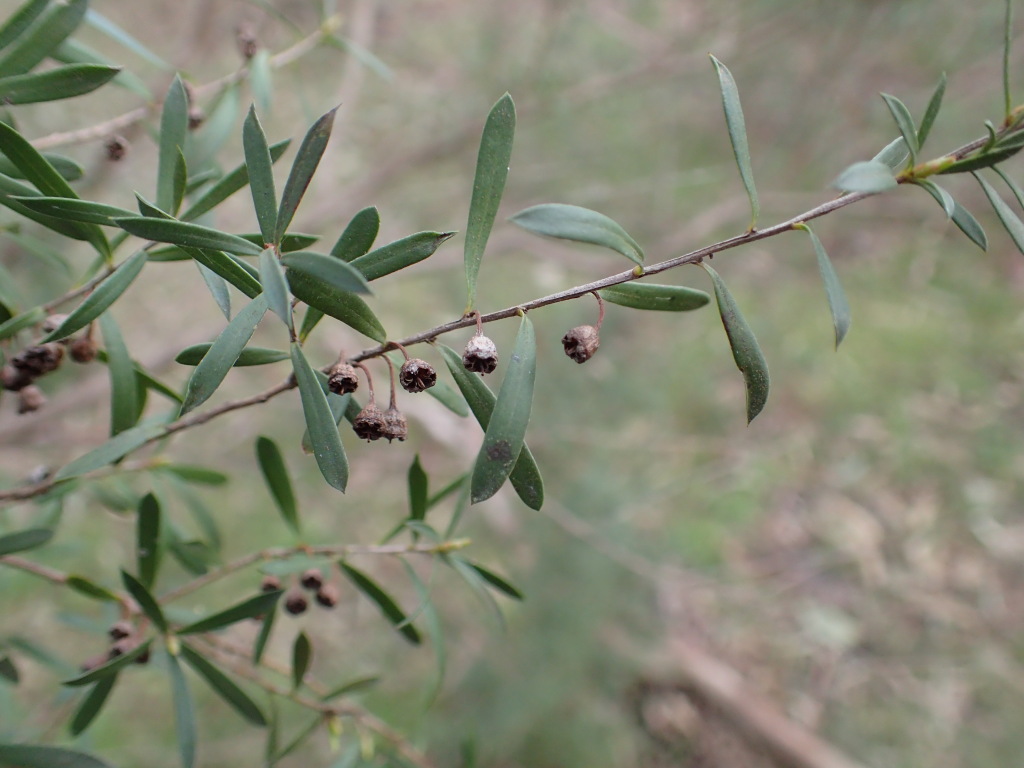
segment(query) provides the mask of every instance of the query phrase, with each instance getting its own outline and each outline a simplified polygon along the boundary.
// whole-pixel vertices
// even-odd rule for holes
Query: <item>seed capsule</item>
[[[260,588],[263,593],[275,592],[281,589],[281,583],[279,577],[269,574],[264,576],[261,582]]]
[[[385,424],[384,414],[381,411],[375,404],[371,402],[357,415],[353,422],[353,428],[357,436],[368,441],[372,441],[377,440],[384,436]]]
[[[125,137],[118,135],[112,135],[107,140],[104,146],[108,159],[113,162],[119,162],[126,156],[131,145]]]
[[[563,347],[566,355],[576,362],[582,364],[591,358],[598,349],[600,341],[598,330],[592,325],[583,325],[572,329],[565,334],[562,340]]]
[[[328,386],[331,392],[338,394],[346,394],[354,392],[358,389],[359,381],[357,372],[354,366],[347,363],[341,362],[333,366],[329,371]]]
[[[326,583],[315,593],[315,599],[318,604],[327,608],[332,608],[337,604],[340,598],[339,590],[333,583]]]
[[[399,372],[399,380],[402,388],[411,393],[419,393],[436,385],[437,375],[435,369],[428,363],[422,359],[412,358],[405,361]]]
[[[33,378],[37,378],[58,368],[63,358],[64,352],[63,346],[55,342],[27,347],[11,359],[11,364]]]
[[[108,630],[108,635],[115,641],[131,636],[134,630],[134,627],[131,622],[125,620],[121,620],[112,625]]]
[[[0,371],[0,382],[4,389],[11,391],[19,391],[28,386],[32,383],[33,377],[27,372],[21,369],[16,368],[12,365],[5,365]]]
[[[291,590],[286,597],[284,606],[286,611],[292,615],[298,615],[304,612],[308,606],[308,601],[302,592],[297,590]]]
[[[69,347],[69,354],[72,360],[77,363],[84,364],[88,363],[94,360],[97,354],[97,347],[94,341],[86,336],[73,341]]]
[[[28,385],[19,390],[19,398],[17,410],[18,415],[33,412],[42,408],[48,400],[40,389],[34,385]]]
[[[392,405],[384,415],[384,424],[382,436],[388,439],[389,443],[395,439],[403,442],[407,437],[408,433],[407,422],[405,418],[398,409]]]
[[[483,374],[490,374],[496,369],[498,361],[497,345],[489,338],[479,333],[471,337],[465,348],[462,359],[464,367],[471,372]]]
[[[304,572],[301,577],[300,582],[303,587],[308,590],[315,591],[321,588],[323,584],[323,577],[320,570],[314,568]]]

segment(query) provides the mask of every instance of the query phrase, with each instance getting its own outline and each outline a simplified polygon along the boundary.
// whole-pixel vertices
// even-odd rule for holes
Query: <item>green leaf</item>
[[[947,83],[946,73],[943,72],[933,92],[919,126],[917,130],[917,135],[919,146],[923,146],[930,132],[936,118],[940,110]]]
[[[471,484],[471,501],[477,503],[492,497],[504,483],[515,465],[522,448],[531,412],[536,368],[536,344],[532,323],[524,313],[509,363],[474,468]]]
[[[1024,208],[1024,190],[998,166],[992,169],[1004,182],[1010,190],[1021,207]]]
[[[913,119],[906,105],[898,98],[889,94],[882,93],[881,96],[885,102],[904,140],[910,155],[910,165],[916,165],[916,157],[920,147],[918,136]]]
[[[31,528],[0,536],[0,556],[33,549],[44,545],[53,537],[54,531],[44,528]]]
[[[28,0],[9,16],[0,28],[0,49],[5,48],[18,38],[46,8],[51,0]]]
[[[66,338],[87,325],[105,312],[124,292],[132,283],[141,271],[146,261],[145,251],[138,251],[119,265],[109,277],[97,286],[81,304],[65,318],[63,322],[43,339],[43,343]]]
[[[122,570],[121,575],[123,584],[145,614],[161,632],[166,633],[168,629],[168,624],[159,605],[148,589],[132,575]]]
[[[270,151],[264,131],[256,114],[255,107],[251,106],[243,125],[243,145],[251,192],[256,213],[264,243],[268,244],[274,241],[274,236],[277,220],[277,203]]]
[[[402,269],[425,259],[432,255],[442,243],[454,236],[454,232],[439,233],[435,232],[421,232],[389,244],[358,257],[351,261],[351,266],[359,270],[366,280],[374,280]]]
[[[182,79],[176,75],[170,86],[164,99],[161,117],[156,191],[156,206],[162,210],[173,214],[177,212],[175,205],[175,170],[180,152],[184,149],[188,126],[188,99]]]
[[[864,161],[855,163],[846,168],[833,182],[832,186],[845,192],[877,193],[896,188],[898,184],[889,166],[882,162],[874,161]]]
[[[108,226],[117,226],[114,219],[134,215],[130,210],[100,203],[72,198],[54,197],[41,197],[12,197],[19,203],[33,210],[46,215],[76,221]]]
[[[342,234],[336,242],[329,254],[346,262],[350,262],[368,252],[371,248],[379,232],[380,220],[379,213],[376,207],[368,207],[359,211],[351,220]]]
[[[314,372],[297,343],[293,343],[291,349],[293,368],[299,388],[305,420],[316,460],[322,475],[331,486],[344,492],[348,478],[348,463],[336,424],[325,394]]]
[[[732,296],[716,271],[705,263],[702,265],[711,277],[723,325],[726,331],[736,365],[743,375],[746,387],[747,414],[748,424],[761,412],[767,400],[770,384],[769,374],[766,361],[753,333],[740,311]]]
[[[18,75],[28,72],[53,52],[65,38],[74,32],[84,18],[89,0],[69,0],[65,3],[55,3],[40,14],[13,39],[9,45],[0,52],[0,76]]]
[[[829,258],[820,240],[810,227],[805,224],[799,224],[795,226],[805,231],[810,237],[817,259],[820,274],[826,290],[827,299],[833,319],[835,339],[835,345],[837,349],[847,333],[851,323],[851,311],[845,293]]]
[[[355,587],[379,607],[382,613],[401,633],[411,643],[417,645],[421,643],[421,637],[419,633],[398,605],[384,590],[365,574],[341,560],[339,565],[344,575],[348,577]]]
[[[251,270],[245,263],[219,250],[210,250],[198,248],[183,248],[185,254],[200,264],[226,280],[249,298],[254,298],[262,293],[262,287],[255,275],[255,270]]]
[[[149,651],[152,640],[148,639],[130,651],[114,658],[104,664],[76,677],[61,681],[61,685],[72,687],[79,687],[88,685],[116,674],[125,667],[134,663],[136,659]]]
[[[754,231],[759,215],[759,202],[754,182],[746,128],[737,86],[734,78],[728,68],[712,55],[710,57],[719,79],[726,122],[735,159],[750,202],[752,217],[749,229]]]
[[[956,202],[947,191],[928,179],[916,179],[913,183],[929,192],[929,193],[943,209],[946,214],[947,218],[952,218],[956,209]]]
[[[5,680],[13,685],[17,685],[20,681],[20,673],[8,655],[0,656],[0,679]]]
[[[428,477],[421,464],[418,453],[408,471],[408,487],[410,511],[409,517],[413,520],[424,520],[426,515],[428,498]]]
[[[75,575],[69,575],[65,583],[66,586],[82,595],[105,602],[119,602],[118,597],[111,591],[83,577]]]
[[[274,441],[261,435],[256,442],[256,452],[259,464],[265,480],[272,496],[285,522],[298,536],[301,532],[301,526],[299,520],[297,506],[286,464],[278,447]]]
[[[267,309],[266,300],[262,295],[254,299],[235,316],[213,343],[210,349],[197,366],[189,380],[184,403],[181,409],[183,415],[206,401],[220,385],[248,342]]]
[[[267,722],[266,718],[256,703],[244,691],[213,664],[186,644],[181,645],[181,657],[199,674],[203,677],[215,692],[249,722],[260,727],[266,726]]]
[[[85,19],[86,23],[103,33],[121,45],[157,67],[164,70],[172,69],[171,65],[158,56],[115,23],[92,8],[88,10]]]
[[[644,310],[670,311],[675,312],[695,310],[710,303],[710,296],[706,292],[682,286],[653,284],[647,283],[629,282],[601,289],[598,293],[608,302],[627,307]]]
[[[131,234],[153,241],[171,243],[186,247],[219,250],[242,255],[258,256],[263,249],[238,236],[207,227],[187,222],[139,216],[140,217],[126,217],[115,219],[115,224]]]
[[[503,194],[508,174],[516,124],[516,114],[514,102],[509,94],[505,93],[492,107],[483,129],[478,155],[464,247],[464,258],[468,292],[467,308],[471,309],[475,305],[476,289],[479,270],[486,246]]]
[[[195,765],[196,742],[197,738],[196,729],[195,714],[184,673],[176,656],[168,653],[167,657],[175,712],[175,718],[178,746],[183,768],[191,768]]]
[[[0,743],[0,765],[15,766],[19,768],[111,768],[108,764],[88,754],[63,748],[20,744],[8,744]]]
[[[1020,252],[1024,254],[1024,223],[1012,210],[993,187],[977,173],[973,173],[1001,222]]]
[[[262,113],[266,115],[271,114],[273,103],[273,93],[272,70],[270,64],[270,53],[265,49],[260,49],[252,59],[249,66],[250,78],[250,84],[254,100]]]
[[[89,93],[105,84],[118,74],[121,68],[89,64],[79,64],[59,67],[40,73],[34,73],[0,78],[0,102],[7,104],[23,104],[43,102],[64,99]]]
[[[293,690],[298,690],[301,686],[312,659],[312,646],[308,638],[305,633],[300,631],[294,642],[292,652],[292,684]]]
[[[997,165],[1011,158],[1020,152],[1024,145],[1014,143],[1012,144],[1002,144],[992,149],[955,162],[939,171],[938,175],[950,175],[959,173],[972,172]]]
[[[353,679],[323,695],[320,700],[323,702],[327,702],[347,694],[351,694],[373,686],[380,680],[380,676],[376,675],[368,675]]]
[[[191,205],[179,218],[184,221],[191,221],[214,208],[243,187],[249,183],[248,167],[244,163],[228,173],[196,200]],[[290,144],[290,140],[285,140],[271,145],[269,150],[272,161],[276,162],[284,153]]]
[[[0,340],[8,338],[25,329],[35,325],[45,319],[47,315],[46,311],[41,307],[35,307],[30,310],[15,316],[0,324]]]
[[[1002,78],[1005,115],[1009,121],[1013,106],[1013,99],[1010,84],[1010,56],[1013,33],[1012,13],[1013,7],[1012,0],[1006,0],[1005,4],[1003,57],[1002,66]]]
[[[184,154],[181,148],[178,148],[173,169],[172,184],[172,196],[170,212],[176,214],[180,208],[182,202],[188,185],[188,176],[187,165]]]
[[[873,163],[882,163],[888,167],[892,175],[904,168],[909,158],[909,153],[907,149],[906,143],[902,136],[899,136],[883,148],[871,161]]]
[[[42,153],[43,158],[67,181],[75,181],[81,179],[84,174],[84,169],[76,162],[67,156],[51,153]],[[23,179],[25,175],[5,156],[0,155],[0,173],[5,174],[11,177]]]
[[[244,367],[270,364],[289,359],[290,355],[285,351],[259,347],[245,347],[235,362],[233,367]],[[199,364],[211,347],[213,343],[201,343],[186,348],[179,352],[175,359],[177,363],[184,365],[195,366]]]
[[[340,423],[341,417],[347,417],[351,422],[361,409],[350,394],[340,395],[328,392],[326,396],[332,417],[336,425]],[[308,428],[304,433],[301,440],[301,450],[307,455],[314,452],[310,441]],[[326,379],[326,375],[316,372],[322,388]],[[350,409],[354,409],[356,413],[350,413]]]
[[[479,564],[471,561],[464,561],[479,574],[485,582],[498,591],[515,600],[521,601],[525,598],[521,591],[502,577]]]
[[[325,315],[322,311],[313,307],[307,307],[300,330],[298,338],[300,343],[304,343],[308,337]]]
[[[70,723],[69,729],[71,736],[77,736],[85,731],[99,713],[105,703],[117,680],[117,674],[115,673],[97,681],[78,707]]]
[[[230,320],[231,314],[231,299],[226,280],[209,268],[198,262],[194,262],[202,278],[215,302],[227,320]]]
[[[290,330],[293,326],[289,291],[284,271],[272,246],[262,251],[259,258],[259,265],[260,281],[263,286],[268,307],[282,320]]]
[[[350,292],[335,290],[324,282],[312,278],[298,271],[290,270],[288,276],[289,285],[294,296],[309,305],[342,322],[379,343],[384,343],[387,339],[386,332],[370,307],[358,296]]]
[[[146,423],[136,426],[119,434],[88,453],[72,461],[59,470],[54,479],[59,481],[85,474],[104,467],[116,461],[163,434],[165,427],[161,424]]]
[[[136,369],[125,344],[118,325],[109,311],[99,316],[99,326],[103,337],[111,383],[111,437],[134,426],[140,416],[137,391]]]
[[[293,272],[299,272],[311,280],[324,284],[324,292],[337,291],[366,294],[371,292],[366,280],[373,278],[366,277],[360,272],[355,263],[350,264],[327,255],[309,251],[300,251],[286,254],[281,259],[281,263],[288,268],[289,281]]]
[[[292,232],[285,235],[278,247],[278,251],[282,254],[303,250],[313,245],[319,240],[319,236],[309,234]],[[239,236],[263,248],[263,236],[259,233],[250,234],[242,232]]]
[[[287,230],[298,206],[314,174],[324,152],[332,130],[336,108],[326,113],[314,123],[305,136],[294,161],[281,198],[274,235],[273,242],[278,244]]]
[[[496,401],[496,397],[478,375],[474,375],[465,369],[458,353],[446,346],[437,345],[452,376],[478,422],[486,432],[488,428]],[[535,460],[528,447],[524,444],[515,466],[510,474],[509,479],[520,498],[531,509],[539,510],[543,504],[544,490],[541,476]]]
[[[136,546],[138,577],[141,584],[148,589],[152,589],[155,582],[160,560],[160,542],[161,510],[159,502],[152,493],[148,493],[139,503],[137,514],[137,537]]]
[[[603,214],[581,207],[562,204],[541,204],[523,210],[511,217],[511,222],[535,234],[605,247],[618,252],[637,264],[643,265],[644,253],[640,246],[619,224]]]
[[[264,651],[269,640],[276,616],[276,611],[267,611],[262,622],[254,647],[252,659],[252,663],[254,667],[259,665]]]
[[[282,593],[281,591],[274,591],[259,594],[221,611],[189,624],[177,630],[177,635],[185,635],[210,632],[218,630],[244,620],[263,615],[269,612],[273,612]]]
[[[6,206],[16,213],[43,226],[67,237],[79,240],[88,241],[93,237],[93,233],[80,223],[75,222],[40,214],[22,204],[17,198],[22,198],[28,196],[38,197],[42,196],[37,190],[8,176],[0,174],[0,205]],[[11,239],[29,242],[30,238],[24,235],[8,232],[6,236]],[[34,254],[45,249],[37,248],[31,250]]]
[[[955,225],[974,243],[983,250],[987,250],[988,243],[986,234],[980,224],[972,214],[965,208],[957,202],[952,218]]]
[[[464,397],[445,382],[439,381],[434,386],[427,390],[427,393],[437,400],[448,409],[457,415],[464,418],[468,416],[470,412],[468,406]]]
[[[66,38],[51,55],[53,59],[65,64],[83,64],[98,65],[115,68],[119,68],[116,64],[81,42],[71,38]],[[154,101],[153,94],[142,79],[129,70],[122,69],[112,80],[112,84],[123,88],[148,101]]]

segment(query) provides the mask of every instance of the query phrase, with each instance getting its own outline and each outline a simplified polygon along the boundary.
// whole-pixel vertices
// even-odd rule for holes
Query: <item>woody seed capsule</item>
[[[131,636],[134,630],[134,626],[129,622],[125,620],[120,620],[114,624],[109,628],[108,633],[112,640],[119,640]]]
[[[340,598],[340,594],[338,589],[333,583],[326,583],[315,594],[315,599],[318,604],[327,608],[331,608],[335,606]]]
[[[353,429],[359,437],[368,441],[377,440],[384,436],[385,423],[384,415],[378,407],[374,404],[370,403],[359,413],[353,421]]]
[[[298,615],[306,611],[308,605],[308,601],[301,591],[295,590],[291,590],[286,597],[284,606],[286,611],[291,615]]]
[[[19,390],[19,398],[17,412],[19,415],[36,411],[42,408],[45,404],[47,400],[42,391],[34,385],[28,385]]]
[[[600,340],[598,330],[592,325],[583,325],[572,329],[565,334],[562,340],[563,347],[566,355],[576,362],[581,364],[589,360],[598,349]]]
[[[277,591],[281,589],[281,584],[280,580],[277,576],[270,574],[263,576],[260,587],[261,592],[266,593]]]
[[[389,443],[395,439],[400,441],[404,441],[408,434],[407,422],[405,418],[398,409],[392,405],[384,415],[384,426],[382,436],[388,439]]]
[[[465,348],[462,359],[464,367],[471,372],[483,374],[490,374],[496,369],[498,361],[497,345],[489,338],[479,333],[471,337]]]
[[[11,359],[11,364],[33,378],[37,378],[58,368],[63,358],[64,350],[62,344],[52,342],[26,348]]]
[[[358,389],[359,381],[357,372],[354,366],[343,362],[335,365],[329,370],[328,386],[331,392],[341,395],[354,392]]]
[[[12,365],[5,365],[0,371],[0,383],[4,389],[12,391],[18,391],[30,385],[34,378],[26,371],[16,368]]]
[[[84,364],[88,363],[95,359],[97,352],[97,346],[91,338],[83,337],[73,341],[69,346],[69,354],[72,360],[77,363]]]
[[[313,591],[320,589],[323,584],[323,577],[320,569],[312,568],[304,572],[301,577],[300,582],[305,589]]]
[[[421,359],[413,358],[405,361],[399,372],[399,381],[403,389],[411,393],[421,392],[434,386],[437,379],[436,372],[432,365]]]

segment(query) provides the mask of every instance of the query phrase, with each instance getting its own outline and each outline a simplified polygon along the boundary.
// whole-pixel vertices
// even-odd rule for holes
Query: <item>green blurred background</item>
[[[849,207],[814,224],[851,298],[854,326],[838,354],[810,242],[798,232],[725,253],[714,260],[761,341],[774,378],[770,404],[747,428],[743,388],[714,308],[676,316],[609,307],[598,356],[582,367],[561,355],[564,330],[596,319],[592,299],[533,312],[540,343],[537,393],[529,439],[548,484],[545,510],[530,512],[508,491],[467,513],[458,532],[473,539],[472,556],[506,575],[527,594],[524,604],[503,604],[504,625],[452,573],[424,571],[443,622],[447,665],[439,691],[433,650],[411,650],[351,593],[338,609],[280,623],[273,651],[282,660],[298,626],[315,637],[315,672],[331,682],[376,672],[384,679],[360,701],[410,734],[443,766],[766,766],[766,758],[677,691],[671,641],[696,637],[787,713],[868,766],[996,768],[1017,764],[1024,749],[1024,542],[1022,261],[972,179],[957,177],[946,185],[989,231],[987,254],[957,232],[926,193],[907,188]],[[783,220],[833,196],[828,184],[846,164],[870,157],[896,135],[879,92],[895,93],[919,115],[942,70],[950,75],[946,101],[925,154],[934,157],[982,134],[984,118],[999,121],[1002,3],[941,0],[675,0],[340,2],[345,39],[375,59],[324,48],[273,74],[272,108],[263,121],[271,140],[298,135],[322,111],[342,103],[325,162],[296,218],[296,227],[333,241],[357,209],[379,206],[382,244],[422,229],[464,230],[480,127],[491,104],[507,89],[516,100],[520,121],[501,218],[540,202],[564,202],[598,209],[622,223],[655,262],[744,230],[749,209],[732,160],[709,50],[729,66],[741,88],[764,224]],[[286,396],[177,437],[167,455],[237,474],[227,487],[196,491],[223,529],[226,558],[289,540],[255,469],[252,440],[267,433],[286,448],[312,538],[323,543],[375,542],[405,515],[406,471],[416,453],[437,489],[467,469],[480,445],[479,427],[422,398],[405,398],[411,436],[405,445],[363,445],[346,435],[353,473],[348,495],[331,493],[298,445],[302,422],[297,397]],[[111,1],[93,5],[199,84],[239,67],[233,29],[246,20],[271,50],[284,49],[319,22],[319,2]],[[10,401],[0,409],[0,470],[11,485],[41,464],[59,465],[102,441],[107,424],[105,371],[67,367],[45,384],[52,403],[37,416],[16,418]],[[213,337],[224,324],[193,269],[179,263],[152,265],[116,310],[134,355],[168,381],[181,384],[189,371],[171,362],[178,349]],[[496,309],[624,269],[617,256],[536,239],[499,222],[482,268],[479,307]],[[65,503],[60,537],[37,559],[114,584],[118,567],[132,558],[132,505],[152,482],[144,475],[104,482]],[[109,614],[19,573],[0,571],[0,638],[27,637],[73,665],[102,650]],[[144,669],[119,686],[105,712],[78,744],[123,765],[176,766],[169,698],[160,669]],[[460,236],[428,261],[376,286],[375,307],[395,339],[455,317],[464,307]],[[0,683],[0,738],[56,738],[73,701],[54,692],[55,669],[21,654],[24,680],[17,688]],[[146,128],[132,132],[129,158],[112,166],[97,142],[67,148],[89,171],[81,195],[126,207],[153,186],[154,146]],[[201,702],[201,765],[252,765],[262,755],[262,737],[193,683]],[[137,105],[137,96],[110,88],[92,96],[17,113],[30,138],[90,124]],[[75,276],[44,268],[9,238],[0,238],[0,256],[26,297],[45,300],[70,285]],[[170,75],[88,29],[80,36],[163,92]],[[318,365],[368,344],[342,326],[325,324],[313,345]],[[214,402],[261,390],[286,374],[274,366],[236,372]],[[356,560],[411,607],[418,599],[399,563]],[[248,198],[240,193],[219,214],[217,224],[243,232],[256,229]],[[320,733],[283,765],[329,765],[337,759]],[[201,596],[208,610],[256,585],[252,572]],[[21,528],[47,511],[23,504],[0,511],[0,525]],[[228,168],[240,160],[241,110],[219,160]],[[710,290],[703,271],[685,267],[662,278]],[[500,349],[510,348],[515,323],[491,326]],[[271,327],[257,338],[268,346],[284,344]],[[193,525],[183,507],[170,512],[183,528]],[[172,566],[164,587],[188,578]],[[286,710],[290,729],[309,716]],[[68,253],[77,270],[88,255]]]

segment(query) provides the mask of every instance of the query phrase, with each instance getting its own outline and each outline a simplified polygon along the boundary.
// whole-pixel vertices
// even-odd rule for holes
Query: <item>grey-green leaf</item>
[[[49,4],[51,0],[27,0],[19,8],[10,14],[0,27],[0,49],[5,48],[13,42],[39,17]]]
[[[220,250],[240,255],[257,256],[262,252],[262,248],[240,237],[211,228],[187,222],[139,216],[119,218],[114,221],[117,225],[131,234],[153,241],[170,243],[187,247]]]
[[[474,416],[485,432],[488,428],[496,401],[496,397],[479,376],[472,374],[464,368],[460,354],[445,345],[438,344],[437,346],[451,374]],[[535,460],[528,446],[524,444],[515,465],[508,478],[522,501],[532,509],[538,510],[542,507],[544,496],[543,480]]]
[[[122,570],[121,575],[123,584],[145,614],[161,632],[168,632],[168,623],[158,603],[147,587],[132,575]]]
[[[276,314],[285,324],[288,328],[292,329],[292,317],[289,291],[283,268],[275,252],[273,247],[268,247],[259,255],[259,267],[260,281],[263,286],[268,308]]]
[[[289,284],[293,295],[307,304],[337,319],[374,340],[383,343],[387,340],[386,331],[369,306],[356,294],[349,292],[336,290],[324,282],[297,271],[290,270],[288,276]]]
[[[140,415],[136,370],[117,323],[108,311],[99,316],[99,325],[103,338],[111,384],[111,421],[110,434],[113,436],[134,426]]]
[[[32,528],[0,536],[0,556],[37,548],[47,543],[53,537],[54,531],[44,528]]]
[[[714,269],[704,262],[703,266],[712,279],[723,325],[726,331],[736,365],[743,375],[746,387],[747,416],[748,424],[761,412],[767,400],[770,386],[770,379],[766,362],[757,340],[723,281]]]
[[[97,681],[78,707],[70,723],[69,729],[71,736],[77,736],[85,731],[99,713],[105,703],[117,680],[116,672]]]
[[[274,441],[261,435],[256,442],[256,454],[265,481],[278,509],[286,523],[297,535],[301,533],[297,506],[288,470],[280,450]]]
[[[301,686],[312,659],[312,646],[308,638],[305,633],[300,631],[294,642],[292,652],[292,686],[295,691]]]
[[[750,202],[752,217],[750,229],[755,229],[759,213],[759,202],[754,182],[747,134],[737,86],[730,70],[711,54],[711,59],[719,79],[726,122],[735,159]]]
[[[428,497],[428,477],[421,464],[418,453],[409,469],[407,478],[410,510],[409,517],[413,520],[423,520],[426,516]]]
[[[380,221],[379,213],[376,207],[371,206],[360,210],[352,219],[329,253],[345,262],[350,262],[366,253],[371,249],[379,231]]]
[[[176,656],[167,654],[168,668],[171,679],[172,696],[174,705],[176,728],[179,752],[183,768],[191,768],[195,765],[197,733],[194,709],[184,673]]]
[[[276,616],[276,611],[269,611],[265,615],[255,642],[252,658],[253,667],[259,665],[264,651],[269,640]]]
[[[465,562],[478,573],[485,582],[498,591],[513,599],[520,601],[524,599],[523,593],[517,588],[505,579],[492,571],[477,563],[466,560]]]
[[[861,193],[876,193],[896,188],[898,184],[889,166],[882,162],[874,161],[865,161],[855,163],[847,167],[833,182],[832,186],[845,192]]]
[[[43,339],[44,342],[56,341],[67,337],[84,327],[101,315],[124,293],[141,271],[146,261],[145,251],[138,251],[122,263],[118,267],[108,278],[98,285],[80,305],[65,318],[63,322]]]
[[[541,204],[522,210],[510,218],[511,222],[535,234],[605,247],[622,254],[637,264],[643,265],[644,253],[638,243],[614,220],[598,212],[577,206],[562,204]]]
[[[503,194],[508,174],[516,124],[515,104],[507,92],[493,106],[485,123],[479,148],[465,239],[464,256],[468,295],[467,307],[472,308],[475,303],[477,278],[485,249]]]
[[[281,198],[274,235],[273,242],[279,243],[290,224],[297,208],[317,168],[330,136],[337,107],[336,108],[326,113],[314,123],[305,136],[294,161]]]
[[[211,210],[240,189],[249,182],[248,166],[244,163],[226,174],[196,200],[191,205],[179,218],[184,221],[190,221]],[[269,151],[272,161],[276,162],[284,153],[290,144],[290,140],[284,140],[269,147]]]
[[[158,500],[152,493],[148,493],[139,503],[137,511],[137,523],[136,550],[138,574],[139,581],[148,589],[152,589],[155,582],[160,560],[160,544],[161,510]]]
[[[22,744],[10,744],[0,743],[0,764],[22,768],[111,768],[110,765],[88,754],[63,748]]]
[[[887,106],[905,142],[910,155],[910,161],[912,165],[916,164],[916,156],[920,146],[917,133],[912,116],[904,103],[896,97],[889,94],[882,93],[881,95]]]
[[[653,284],[648,283],[628,282],[602,289],[598,293],[608,302],[627,307],[644,310],[667,311],[678,312],[698,309],[710,303],[710,295],[703,291],[682,286]]]
[[[221,383],[251,337],[267,309],[266,298],[261,295],[252,300],[247,306],[240,311],[213,343],[210,349],[196,368],[189,380],[185,399],[180,412],[186,413],[206,401]]]
[[[401,633],[411,643],[417,645],[422,641],[419,633],[399,606],[381,587],[363,572],[342,561],[339,564],[343,574],[366,596],[379,607],[382,613]]]
[[[919,147],[923,146],[931,130],[935,120],[940,110],[947,83],[947,78],[945,72],[943,72],[933,92],[921,121],[917,130],[917,136]]]
[[[188,122],[188,98],[181,77],[176,75],[166,93],[161,116],[156,192],[156,206],[166,212],[175,213],[175,171],[179,154],[184,148]]]
[[[107,466],[161,435],[164,431],[163,425],[149,423],[136,426],[119,434],[88,453],[70,462],[58,471],[55,477],[57,481],[69,479]]]
[[[264,242],[268,244],[273,242],[277,219],[277,203],[270,151],[265,134],[255,111],[255,107],[251,106],[243,125],[243,145],[251,192],[257,217]]]
[[[928,179],[918,179],[913,182],[915,185],[919,186],[929,192],[929,193],[943,209],[948,219],[953,217],[956,210],[956,202],[948,192],[944,189]]]
[[[102,665],[76,677],[61,681],[62,685],[70,687],[79,687],[86,686],[115,674],[125,667],[131,664],[138,658],[149,651],[152,642],[150,638],[126,653],[115,657]]]
[[[213,249],[182,247],[181,250],[198,264],[223,278],[249,298],[254,298],[262,293],[262,286],[256,277],[257,271],[241,260],[222,251]]]
[[[185,635],[210,632],[218,630],[244,620],[263,615],[274,610],[282,592],[275,591],[260,594],[245,600],[226,609],[191,623],[177,630],[177,635]]]
[[[181,645],[181,656],[199,675],[203,677],[215,692],[249,722],[261,728],[267,724],[266,718],[254,700],[219,669],[208,661],[205,657],[195,651],[186,644]]]
[[[245,347],[235,362],[234,367],[243,367],[270,364],[289,359],[290,353],[280,350],[258,347]],[[180,364],[192,366],[198,365],[211,347],[213,343],[203,343],[190,346],[178,353],[174,361]]]
[[[955,225],[974,243],[983,250],[987,250],[988,243],[986,234],[977,219],[965,208],[957,202],[955,208],[952,218]]]
[[[997,192],[985,179],[975,172],[973,175],[981,186],[985,194],[1007,232],[1020,252],[1024,254],[1024,224]]]
[[[58,67],[41,73],[32,73],[0,78],[0,102],[7,104],[23,104],[44,102],[69,98],[90,93],[108,82],[120,72],[120,68],[89,64],[78,64]]]
[[[909,157],[909,153],[904,139],[901,135],[888,144],[873,157],[871,162],[884,164],[891,170],[891,175],[896,173],[902,169],[906,164]]]
[[[366,294],[371,292],[366,278],[356,267],[355,263],[350,264],[331,256],[310,251],[299,251],[283,255],[280,262],[288,269],[289,280],[293,272],[299,272],[311,280],[320,282],[326,286],[324,290]]]
[[[817,259],[820,274],[826,290],[827,299],[833,319],[835,339],[835,347],[838,348],[848,331],[851,323],[851,311],[845,293],[831,262],[820,240],[810,227],[805,224],[798,224],[797,228],[804,230],[810,237]]]
[[[498,396],[474,468],[471,484],[471,501],[477,503],[492,497],[504,483],[515,465],[521,452],[531,412],[536,368],[536,344],[532,322],[524,315]]]
[[[359,270],[366,280],[372,281],[424,260],[433,254],[439,246],[454,236],[455,232],[420,232],[376,249],[351,261],[351,266]]]
[[[344,492],[348,477],[348,463],[337,426],[323,390],[315,373],[306,359],[301,347],[297,343],[293,343],[291,348],[292,362],[301,398],[304,416],[317,464],[325,480],[333,487]]]
[[[0,54],[0,76],[16,75],[28,72],[48,56],[79,26],[85,15],[88,5],[88,0],[69,0],[65,3],[55,3],[35,18],[21,32]]]
[[[11,198],[33,210],[46,215],[81,222],[109,226],[117,226],[114,219],[124,217],[130,217],[134,215],[132,211],[115,206],[89,201],[72,198],[56,197],[20,197],[15,196]]]

